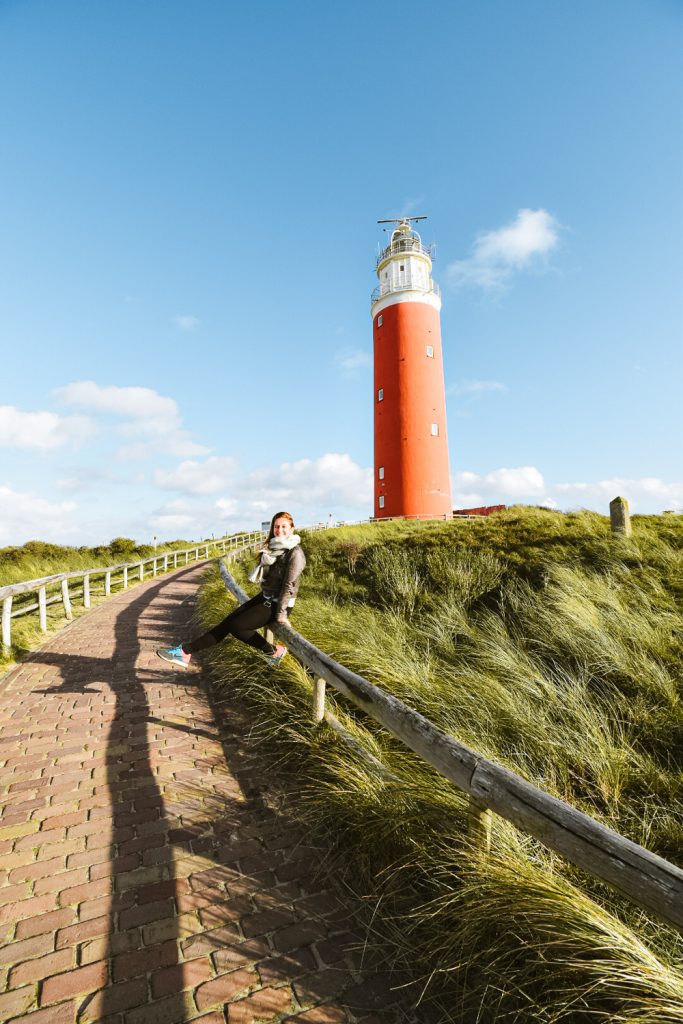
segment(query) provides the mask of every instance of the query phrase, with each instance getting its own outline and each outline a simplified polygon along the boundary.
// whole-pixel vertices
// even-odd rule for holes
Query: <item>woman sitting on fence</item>
[[[164,660],[184,667],[188,666],[192,654],[212,646],[231,635],[261,652],[272,667],[276,666],[286,654],[287,648],[280,644],[274,646],[266,641],[256,630],[272,623],[286,623],[297,594],[300,576],[306,565],[306,559],[300,544],[300,537],[294,533],[293,517],[287,512],[278,512],[272,519],[266,544],[261,553],[258,565],[249,577],[251,581],[260,584],[261,592],[240,606],[216,626],[195,640],[182,643],[173,648],[157,650],[157,654]]]

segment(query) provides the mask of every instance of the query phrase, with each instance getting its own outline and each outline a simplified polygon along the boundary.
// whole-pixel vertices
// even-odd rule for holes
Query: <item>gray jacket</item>
[[[261,587],[265,597],[273,601],[277,601],[276,622],[287,622],[286,610],[293,603],[299,588],[300,576],[306,565],[306,557],[300,545],[296,545],[282,557],[277,559],[272,565],[265,567]]]

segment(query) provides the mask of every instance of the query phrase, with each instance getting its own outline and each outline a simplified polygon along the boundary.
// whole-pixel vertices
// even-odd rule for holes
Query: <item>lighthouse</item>
[[[440,327],[440,290],[431,277],[433,250],[424,246],[412,222],[426,218],[402,218],[378,223],[394,223],[390,242],[378,255],[376,268],[379,284],[372,296],[374,361],[374,517],[450,517],[452,513],[444,379]]]

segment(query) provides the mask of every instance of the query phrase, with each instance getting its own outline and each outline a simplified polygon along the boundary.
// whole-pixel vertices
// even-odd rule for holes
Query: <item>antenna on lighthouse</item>
[[[377,224],[396,223],[400,224],[402,223],[406,223],[414,221],[419,221],[427,219],[427,215],[420,215],[422,216],[408,217],[404,217],[378,220]]]

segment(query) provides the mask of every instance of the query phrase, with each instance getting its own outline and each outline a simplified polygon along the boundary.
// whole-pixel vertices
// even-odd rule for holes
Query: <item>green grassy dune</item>
[[[294,627],[336,659],[406,702],[463,742],[676,864],[683,865],[681,667],[683,663],[683,516],[634,517],[632,540],[611,538],[608,519],[588,512],[567,515],[538,509],[514,508],[486,519],[437,523],[370,524],[304,536],[308,565],[293,618]],[[385,778],[359,759],[325,727],[315,732],[310,723],[310,679],[292,659],[275,674],[242,645],[226,642],[209,653],[218,684],[239,691],[251,704],[255,726],[278,771],[296,780],[297,799],[291,809],[328,845],[330,871],[366,905],[370,937],[415,978],[414,1001],[443,1024],[462,1020],[568,1022],[683,1022],[682,939],[673,931],[494,816],[492,854],[486,858],[466,840],[466,799],[428,766],[339,697],[330,699],[335,712],[360,743],[381,760],[395,778]],[[233,605],[215,568],[201,591],[199,617],[203,625],[215,622]],[[234,568],[243,586],[251,559]]]

